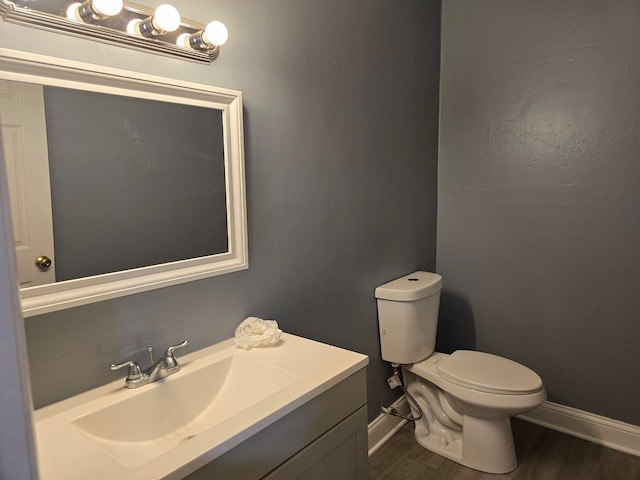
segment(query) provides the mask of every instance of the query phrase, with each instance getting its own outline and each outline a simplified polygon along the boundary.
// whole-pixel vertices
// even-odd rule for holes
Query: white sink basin
[[[284,333],[278,346],[246,351],[236,348],[233,339],[180,357],[181,371],[162,380],[136,389],[124,389],[124,377],[115,382],[38,410],[34,414],[39,476],[41,480],[89,479],[94,480],[168,480],[181,479],[224,453],[364,367],[368,362],[366,356]]]
[[[157,382],[132,391],[117,402],[73,420],[73,425],[81,430],[93,442],[125,467],[136,468],[206,431],[276,392],[300,378],[298,375],[253,359],[230,355],[218,361],[201,367],[184,364],[180,372]]]

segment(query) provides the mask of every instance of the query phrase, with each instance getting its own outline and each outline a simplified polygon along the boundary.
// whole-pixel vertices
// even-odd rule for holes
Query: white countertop
[[[368,364],[368,356],[287,334],[283,334],[281,343],[276,347],[258,348],[247,351],[237,348],[232,339],[183,356],[178,355],[181,371],[161,381],[133,390],[124,389],[124,378],[103,386],[38,410],[34,414],[40,480],[137,480],[180,479],[201,467],[364,367]],[[125,400],[145,389],[158,389],[159,394],[182,375],[230,357],[243,361],[256,361],[286,371],[289,379],[286,384],[256,403],[243,408],[242,413],[219,419],[215,425],[194,437],[175,445],[167,452],[140,465],[140,461],[127,465],[110,455],[76,426],[74,421],[92,412]],[[131,412],[133,429],[135,427],[135,412]]]

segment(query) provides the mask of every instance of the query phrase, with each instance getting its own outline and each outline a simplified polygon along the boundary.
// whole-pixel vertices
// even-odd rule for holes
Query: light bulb
[[[76,13],[78,9],[81,5],[80,3],[71,3],[73,4],[69,5],[66,11],[66,15],[68,19],[73,20],[81,20],[76,15]]]
[[[190,34],[188,33],[184,33],[179,35],[176,41],[176,45],[181,46],[179,47],[184,47],[188,48],[190,46],[189,44],[189,40]]]
[[[123,7],[123,0],[92,0],[92,6],[96,13],[106,16],[113,16],[118,14],[122,11]]]
[[[168,4],[164,4],[157,7],[153,16],[153,24],[158,30],[166,32],[171,32],[176,30],[180,26],[181,20],[180,14],[176,8]]]
[[[218,21],[211,21],[206,27],[204,33],[204,38],[205,42],[218,46],[224,45],[228,39],[228,30],[224,24]]]
[[[115,16],[121,12],[123,8],[123,0],[87,0],[82,3],[74,3],[69,6],[65,12],[68,19],[91,23],[99,21],[111,16]]]
[[[138,28],[140,23],[141,23],[141,20],[135,19],[130,21],[129,21],[126,28],[127,33],[131,35],[139,35],[140,33]]]

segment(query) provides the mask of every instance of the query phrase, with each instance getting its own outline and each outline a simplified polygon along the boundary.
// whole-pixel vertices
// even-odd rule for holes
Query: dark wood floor
[[[567,435],[516,419],[512,419],[512,425],[519,466],[515,471],[504,475],[492,475],[470,469],[430,452],[419,445],[415,440],[413,434],[413,424],[409,422],[395,435],[370,457],[370,480],[557,480],[640,480],[640,458],[610,449]]]

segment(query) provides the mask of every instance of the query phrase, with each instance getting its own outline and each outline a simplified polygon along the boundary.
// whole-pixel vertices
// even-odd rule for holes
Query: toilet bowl
[[[425,448],[468,467],[490,473],[506,473],[515,469],[517,464],[510,423],[510,417],[538,407],[546,400],[546,393],[540,377],[530,369],[516,362],[491,354],[461,349],[449,355],[434,352],[440,291],[443,280],[439,275],[427,272],[416,272],[376,288],[382,355],[382,359],[402,366],[405,388],[420,406],[422,417],[415,425],[416,440]],[[412,415],[417,418],[420,411],[412,405]]]

